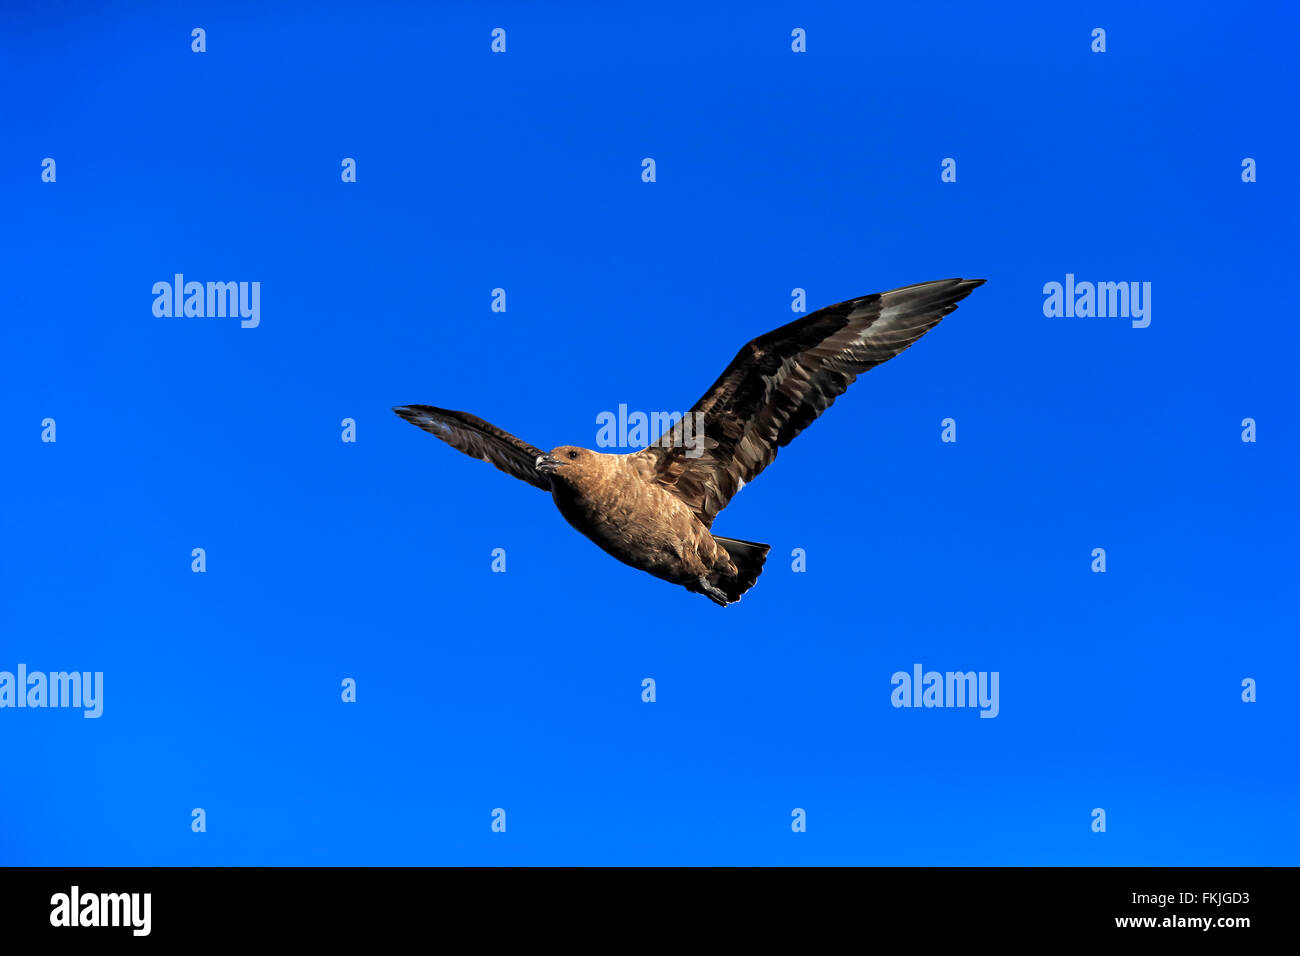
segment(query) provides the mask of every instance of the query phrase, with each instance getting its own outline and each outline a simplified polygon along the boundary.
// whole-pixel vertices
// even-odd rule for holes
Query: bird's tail
[[[770,545],[713,535],[714,541],[726,550],[738,572],[733,576],[718,575],[711,583],[725,594],[731,602],[738,601],[743,593],[752,587],[762,572],[763,566],[770,549]]]

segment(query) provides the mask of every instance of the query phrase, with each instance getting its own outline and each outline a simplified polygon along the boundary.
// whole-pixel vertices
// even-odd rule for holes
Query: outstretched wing
[[[468,413],[448,410],[426,405],[395,406],[393,411],[407,421],[443,440],[456,449],[474,458],[488,462],[503,471],[546,491],[551,491],[550,479],[536,470],[535,464],[542,451],[497,427]]]
[[[689,414],[651,446],[636,454],[655,479],[691,507],[707,527],[740,488],[760,474],[784,447],[833,403],[862,373],[904,351],[954,309],[957,303],[985,280],[947,279],[913,285],[832,305],[748,342]]]

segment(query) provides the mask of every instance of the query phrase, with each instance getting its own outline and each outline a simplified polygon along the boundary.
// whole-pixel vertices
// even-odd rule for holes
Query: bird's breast
[[[685,504],[656,484],[632,479],[587,489],[557,484],[553,490],[553,498],[559,511],[572,526],[620,561],[668,580],[693,580],[713,558],[700,555],[701,546],[707,541],[706,550],[713,551],[712,536]]]

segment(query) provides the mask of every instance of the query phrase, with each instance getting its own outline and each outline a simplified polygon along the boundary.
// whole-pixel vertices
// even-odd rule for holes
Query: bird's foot
[[[709,582],[705,576],[700,576],[698,582],[701,592],[715,603],[724,607],[731,603],[726,594]]]

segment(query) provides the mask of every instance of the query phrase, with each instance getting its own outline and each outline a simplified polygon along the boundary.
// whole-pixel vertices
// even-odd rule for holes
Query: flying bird
[[[901,353],[955,309],[984,279],[944,279],[852,299],[818,310],[747,343],[690,412],[648,447],[629,454],[609,454],[566,444],[545,452],[469,413],[422,405],[395,406],[394,413],[463,452],[551,494],[560,513],[576,529],[618,560],[725,606],[738,600],[758,579],[771,546],[710,533],[714,519],[740,489],[758,475],[861,374]]]

